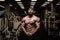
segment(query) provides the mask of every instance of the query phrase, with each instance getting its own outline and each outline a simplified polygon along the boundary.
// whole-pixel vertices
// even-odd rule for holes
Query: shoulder
[[[33,17],[37,20],[40,20],[40,18],[36,16]]]
[[[26,16],[22,18],[22,20],[26,20],[27,16]]]

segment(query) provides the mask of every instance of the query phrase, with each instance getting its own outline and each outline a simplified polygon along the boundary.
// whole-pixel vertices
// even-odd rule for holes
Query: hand
[[[32,37],[32,33],[28,32],[26,32],[26,35],[30,37],[31,35]]]
[[[28,36],[31,36],[36,32],[38,31],[36,29],[32,31],[27,33]]]
[[[33,35],[37,30],[34,31],[30,33],[28,33],[28,35],[29,37]]]
[[[36,32],[37,32],[36,28],[32,33],[32,35]]]
[[[28,33],[28,35],[30,38],[33,34],[32,33]]]

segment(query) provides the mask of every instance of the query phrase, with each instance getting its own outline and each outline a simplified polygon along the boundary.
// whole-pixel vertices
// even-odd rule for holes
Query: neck
[[[27,15],[31,18],[33,15],[29,16],[31,15]]]

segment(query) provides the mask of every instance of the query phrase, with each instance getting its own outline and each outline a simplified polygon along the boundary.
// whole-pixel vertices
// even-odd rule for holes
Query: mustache
[[[29,16],[32,16],[32,14],[29,14]]]

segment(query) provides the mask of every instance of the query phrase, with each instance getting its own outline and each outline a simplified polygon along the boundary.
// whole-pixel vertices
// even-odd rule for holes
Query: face
[[[33,9],[29,9],[28,12],[29,15],[32,15],[33,13]]]

